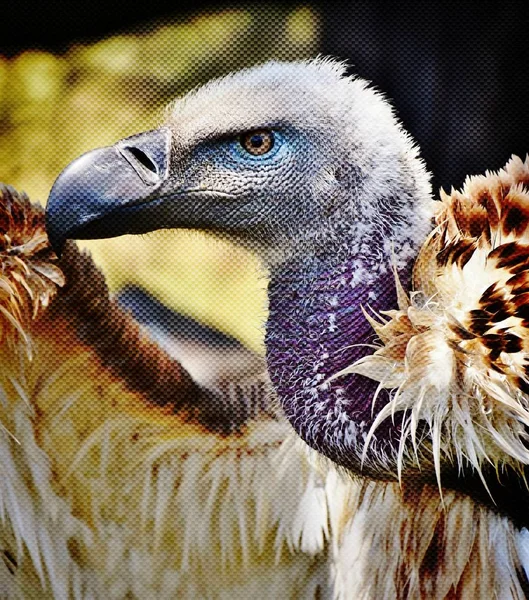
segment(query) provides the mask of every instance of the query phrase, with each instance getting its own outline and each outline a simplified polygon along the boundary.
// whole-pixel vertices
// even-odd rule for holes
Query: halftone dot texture
[[[323,476],[287,440],[289,425],[273,419],[262,380],[262,325],[266,315],[263,278],[254,257],[225,243],[173,232],[86,243],[105,275],[96,279],[91,263],[66,253],[65,261],[80,288],[81,297],[64,288],[54,260],[26,235],[42,221],[40,216],[24,230],[25,249],[10,250],[12,221],[0,222],[9,239],[0,256],[4,267],[0,298],[12,302],[0,316],[2,326],[0,430],[0,515],[8,515],[0,539],[0,598],[332,598],[329,572],[336,575],[336,590],[346,600],[358,586],[357,572],[370,573],[378,583],[368,597],[405,597],[416,584],[427,598],[444,552],[446,596],[455,590],[460,576],[475,587],[468,597],[487,597],[489,589],[519,591],[508,575],[521,570],[514,557],[513,526],[468,497],[446,490],[443,505],[434,485],[418,489],[370,484],[365,495],[331,475]],[[437,186],[461,185],[464,175],[502,166],[513,151],[523,156],[528,151],[527,66],[527,3],[456,3],[388,3],[360,2],[316,7],[268,5],[205,11],[181,19],[177,16],[88,43],[72,43],[59,54],[34,49],[0,61],[0,179],[28,192],[33,201],[44,201],[58,172],[81,153],[159,124],[167,102],[212,78],[273,58],[294,60],[322,53],[348,59],[352,71],[372,81],[392,99],[399,116],[418,142]],[[167,354],[136,342],[135,327],[120,319],[93,295],[105,281]],[[164,371],[171,360],[181,361],[197,386],[179,383],[174,370]],[[507,582],[498,585],[496,566],[502,564]],[[54,293],[64,300],[42,309]],[[2,202],[12,202],[12,192],[2,191]],[[169,381],[172,390],[152,394]],[[45,315],[36,326],[31,319]]]
[[[529,5],[526,1],[488,2],[411,2],[405,0],[397,3],[371,2],[336,2],[331,9],[322,11],[322,51],[326,54],[346,59],[351,66],[350,71],[371,81],[390,98],[405,127],[417,141],[433,177],[433,188],[436,195],[440,187],[460,187],[467,176],[501,168],[514,152],[523,158],[529,149],[529,114],[526,108],[526,99],[529,92],[529,45],[526,34],[529,23]]]
[[[262,276],[253,257],[222,242],[173,233],[87,244],[106,275],[97,275],[91,264],[66,248],[61,264],[67,272],[67,285],[58,291],[54,262],[33,243],[31,217],[24,232],[25,244],[2,261],[5,289],[19,296],[2,316],[3,331],[1,388],[9,404],[2,403],[0,442],[4,466],[0,510],[8,519],[0,534],[0,596],[11,598],[313,598],[327,595],[329,567],[324,539],[328,524],[321,482],[304,457],[286,443],[290,427],[274,418],[262,380],[263,359],[232,336],[260,350],[266,312]],[[58,172],[81,153],[160,124],[167,102],[211,78],[271,59],[300,59],[318,53],[318,13],[307,7],[263,8],[217,10],[158,22],[91,43],[73,43],[59,54],[33,49],[0,61],[2,124],[0,128],[0,179],[27,191],[33,201],[44,201]],[[120,300],[168,353],[161,353],[135,337],[138,329],[105,303],[105,278]],[[45,304],[49,294],[59,296],[35,328],[27,302]],[[181,360],[194,379],[195,388],[174,369],[167,370],[170,360]],[[1,223],[8,253],[15,226],[5,219]],[[17,195],[3,194],[2,203],[10,207]]]

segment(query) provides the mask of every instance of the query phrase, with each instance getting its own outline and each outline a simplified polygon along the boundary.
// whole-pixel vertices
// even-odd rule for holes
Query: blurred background
[[[271,59],[292,60],[324,54],[346,59],[350,70],[372,81],[392,99],[401,120],[418,142],[433,177],[434,190],[462,185],[465,175],[501,167],[513,152],[523,156],[529,151],[529,0],[494,2],[435,2],[254,3],[240,4],[192,2],[171,3],[152,0],[146,3],[11,2],[2,7],[2,35],[0,39],[0,180],[27,192],[34,201],[45,202],[54,179],[66,164],[83,152],[159,124],[166,102],[213,77]],[[234,335],[253,349],[262,349],[262,324],[266,316],[264,278],[254,257],[226,244],[189,232],[159,232],[148,235],[85,243],[105,272],[113,291],[130,282],[142,285],[169,306]]]

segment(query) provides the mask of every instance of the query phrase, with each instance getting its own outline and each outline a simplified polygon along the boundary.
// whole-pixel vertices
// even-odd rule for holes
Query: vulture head
[[[108,148],[95,150],[74,161],[55,183],[48,211],[48,229],[53,245],[59,249],[65,238],[100,238],[164,228],[194,228],[227,235],[259,251],[268,267],[313,258],[337,262],[343,254],[363,256],[372,243],[370,256],[383,255],[386,244],[382,238],[394,230],[400,233],[395,253],[426,233],[429,188],[427,175],[407,134],[398,125],[387,102],[364,81],[345,77],[343,65],[319,59],[308,63],[271,63],[215,80],[170,104],[165,122],[161,128],[127,138]]]
[[[479,435],[477,442],[466,437],[465,420],[471,421],[473,413],[438,392],[444,370],[453,363],[432,362],[440,376],[423,395],[408,394],[396,402],[394,389],[404,380],[390,376],[386,363],[392,360],[391,350],[365,368],[356,366],[378,346],[371,324],[383,336],[382,326],[364,316],[404,306],[404,291],[410,287],[413,262],[432,225],[434,210],[427,173],[411,139],[398,122],[388,102],[362,79],[346,76],[342,64],[320,59],[302,63],[270,63],[216,80],[172,103],[161,128],[118,141],[114,146],[91,151],[69,164],[54,184],[48,204],[47,225],[51,241],[59,250],[66,239],[110,237],[165,228],[195,228],[226,236],[258,252],[269,272],[269,316],[266,328],[267,363],[274,389],[290,423],[306,443],[345,469],[376,479],[439,482],[514,513],[510,498],[529,495],[512,463],[520,464],[523,442],[515,444],[517,455],[507,457],[505,445],[491,461],[485,448],[502,442],[493,429]],[[454,233],[454,238],[480,236],[485,226]],[[452,429],[451,414],[463,410],[457,422],[463,429]],[[424,268],[421,282],[431,283],[425,292],[437,293]],[[438,265],[430,261],[432,279],[438,272]],[[524,426],[515,430],[525,439]],[[513,405],[509,416],[517,419]],[[467,285],[463,277],[455,285]]]
[[[373,334],[359,307],[367,302],[380,309],[392,307],[396,301],[391,264],[393,259],[406,279],[412,258],[428,230],[431,213],[428,176],[408,135],[398,124],[388,103],[363,80],[346,77],[342,65],[324,59],[305,63],[270,63],[211,82],[170,105],[165,122],[159,129],[135,135],[109,147],[90,151],[69,165],[54,184],[47,208],[47,226],[51,241],[59,250],[66,238],[97,238],[169,228],[196,228],[229,237],[258,251],[270,273],[270,316],[267,327],[267,358],[273,383],[289,420],[304,440],[337,463],[359,470],[365,437],[373,419],[371,405],[376,386],[362,376],[353,375],[329,383],[330,378],[365,352]],[[392,452],[392,425],[377,441],[363,467],[390,468],[388,457]]]

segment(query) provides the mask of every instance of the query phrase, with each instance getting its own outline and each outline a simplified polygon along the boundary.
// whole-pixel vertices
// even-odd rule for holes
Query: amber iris
[[[274,136],[271,130],[256,130],[243,134],[241,137],[240,142],[243,148],[249,153],[255,156],[263,155],[269,152],[274,146]]]

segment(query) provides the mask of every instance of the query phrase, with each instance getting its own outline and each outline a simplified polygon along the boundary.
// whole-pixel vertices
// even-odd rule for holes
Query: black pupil
[[[253,134],[250,139],[250,143],[253,148],[260,148],[264,143],[264,135],[262,134]]]

